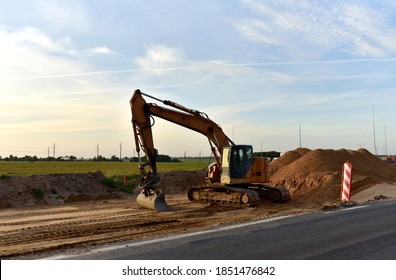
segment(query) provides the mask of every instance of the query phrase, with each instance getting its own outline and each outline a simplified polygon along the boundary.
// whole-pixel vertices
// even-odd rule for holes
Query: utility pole
[[[385,136],[385,152],[384,150],[386,156],[387,154],[388,156],[387,145],[387,136],[386,129],[386,125],[384,126]]]
[[[299,123],[299,146],[301,149],[302,144],[301,146],[301,127]]]
[[[374,146],[374,154],[377,155],[377,149],[376,142],[375,129],[375,125],[374,110],[374,105],[372,105],[373,122],[373,130]]]
[[[55,158],[55,152],[56,148],[55,143],[53,143],[53,158]]]
[[[122,159],[122,143],[120,143],[120,153],[119,151],[120,157],[119,158],[121,163]]]
[[[96,155],[97,153],[96,157],[98,162],[99,160],[99,144],[97,144]]]

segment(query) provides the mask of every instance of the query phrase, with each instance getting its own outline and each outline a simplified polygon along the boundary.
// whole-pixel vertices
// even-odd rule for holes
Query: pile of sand
[[[356,151],[351,151],[343,149],[338,150],[322,149],[311,150],[302,148],[287,152],[279,158],[271,163],[271,178],[270,185],[283,186],[289,189],[292,197],[299,197],[308,202],[314,202],[321,203],[330,202],[339,199],[341,185],[342,167],[345,162],[349,161],[352,165],[352,195],[357,192],[376,184],[383,183],[391,183],[396,181],[396,169],[376,157],[365,149],[360,149]]]

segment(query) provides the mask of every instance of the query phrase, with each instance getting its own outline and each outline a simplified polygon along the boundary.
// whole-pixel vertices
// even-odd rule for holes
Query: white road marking
[[[332,211],[325,211],[322,213],[329,214],[334,213],[342,211],[356,210],[357,209],[368,207],[370,205],[359,205],[361,206],[356,206],[344,208],[336,209]]]

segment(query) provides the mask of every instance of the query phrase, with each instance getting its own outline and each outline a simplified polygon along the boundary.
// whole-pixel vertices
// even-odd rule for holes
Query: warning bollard
[[[351,193],[352,177],[352,164],[347,161],[347,162],[343,164],[342,173],[342,181],[341,188],[340,199],[343,201],[349,202],[350,200]]]

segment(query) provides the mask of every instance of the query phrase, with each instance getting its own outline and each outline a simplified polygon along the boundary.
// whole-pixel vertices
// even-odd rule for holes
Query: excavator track
[[[253,207],[258,205],[261,200],[268,200],[272,202],[281,203],[286,202],[290,200],[290,194],[287,188],[273,187],[261,184],[249,184],[242,187],[216,186],[190,188],[187,193],[187,195],[190,201],[201,202],[210,202],[222,204],[229,204]]]
[[[202,187],[190,188],[187,194],[190,201],[201,202],[212,202],[222,204],[240,205],[253,207],[258,205],[260,201],[260,196],[258,192],[254,190],[246,188],[239,188],[223,186],[215,187]]]
[[[291,198],[290,193],[288,189],[283,187],[274,187],[263,184],[251,184],[248,188],[256,189],[259,194],[261,199],[263,200],[267,200],[278,203],[283,203],[289,201],[290,201]]]

